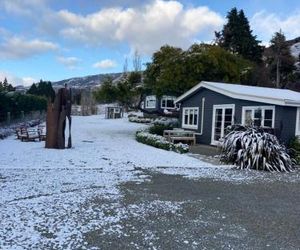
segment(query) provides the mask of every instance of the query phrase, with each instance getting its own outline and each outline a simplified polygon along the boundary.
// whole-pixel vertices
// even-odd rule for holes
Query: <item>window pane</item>
[[[254,118],[257,119],[261,119],[262,115],[261,109],[256,109],[258,110],[255,110],[254,114]]]
[[[272,121],[273,114],[273,110],[265,110],[265,119],[271,119]]]
[[[251,125],[252,121],[252,110],[246,110],[245,113],[245,125]]]
[[[165,107],[172,108],[174,107],[174,100],[167,100],[167,106]]]
[[[225,122],[230,122],[231,124],[232,119],[232,115],[225,115]]]
[[[222,124],[222,109],[216,109],[215,118],[215,127],[217,128],[221,128]]]
[[[147,96],[146,99],[146,108],[155,108],[156,106],[156,97],[154,96]]]
[[[261,119],[254,119],[253,124],[254,122],[254,126],[260,127],[261,125]]]
[[[272,120],[264,120],[264,126],[267,127],[272,127]]]
[[[198,115],[195,111],[194,120],[194,121],[193,125],[197,125]]]
[[[188,117],[187,113],[184,117],[184,124],[187,125],[188,123]]]
[[[193,120],[194,114],[193,116],[193,110],[191,110],[192,112],[190,113],[189,120],[189,125],[193,125]]]
[[[225,110],[225,116],[230,115],[232,115],[232,111],[234,111],[230,108],[226,109]]]

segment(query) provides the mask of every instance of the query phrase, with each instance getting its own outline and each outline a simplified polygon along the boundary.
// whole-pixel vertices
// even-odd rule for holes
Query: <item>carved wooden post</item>
[[[47,111],[46,124],[46,142],[45,147],[48,148],[65,149],[65,133],[66,119],[67,113],[66,106],[68,102],[71,97],[66,88],[58,90],[54,103],[48,103]],[[69,114],[70,118],[72,116]]]

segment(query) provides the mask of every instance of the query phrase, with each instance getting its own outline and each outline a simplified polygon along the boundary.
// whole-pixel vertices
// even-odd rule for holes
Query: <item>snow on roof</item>
[[[198,84],[176,99],[175,103],[180,102],[201,88],[206,88],[211,90],[233,98],[238,99],[260,102],[279,105],[286,106],[300,106],[300,93],[293,91],[285,89],[280,89],[263,87],[249,86],[244,85],[223,83],[202,81]]]

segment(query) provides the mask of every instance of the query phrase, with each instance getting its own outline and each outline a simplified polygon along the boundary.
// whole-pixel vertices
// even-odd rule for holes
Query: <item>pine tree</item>
[[[8,93],[9,92],[11,92],[15,91],[15,88],[11,85],[13,84],[9,84],[7,88]]]
[[[8,91],[8,82],[6,76],[3,82],[3,89],[6,91]]]
[[[37,89],[36,84],[32,84],[28,91],[27,92],[28,94],[37,95]]]
[[[256,36],[252,35],[252,31],[250,28],[249,22],[243,11],[243,10],[238,11],[235,7],[227,15],[228,22],[223,26],[223,30],[219,32],[215,32],[217,44],[225,49],[238,54],[251,61],[257,62],[261,62],[262,55],[263,48],[259,45],[260,41],[256,40]]]
[[[268,60],[271,77],[276,84],[277,89],[278,88],[283,87],[288,83],[289,78],[295,69],[295,60],[291,54],[290,49],[286,41],[285,35],[280,31],[275,33],[270,42],[271,43],[270,50],[270,55],[268,55]]]

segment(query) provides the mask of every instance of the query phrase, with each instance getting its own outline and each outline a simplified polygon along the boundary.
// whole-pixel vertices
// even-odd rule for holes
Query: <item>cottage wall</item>
[[[292,107],[282,106],[259,102],[250,101],[237,99],[232,98],[210,90],[205,88],[201,88],[196,92],[191,95],[181,102],[180,117],[180,124],[182,124],[182,108],[187,107],[199,107],[198,123],[198,127],[197,132],[200,133],[201,126],[202,98],[205,98],[204,112],[203,127],[203,131],[202,135],[197,135],[197,143],[206,144],[210,144],[211,142],[212,131],[213,105],[231,104],[235,104],[235,113],[234,120],[236,124],[241,124],[242,120],[242,106],[275,106],[275,133],[280,140],[285,143],[288,143],[291,138],[295,136],[296,117],[297,107]]]

